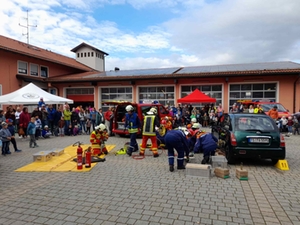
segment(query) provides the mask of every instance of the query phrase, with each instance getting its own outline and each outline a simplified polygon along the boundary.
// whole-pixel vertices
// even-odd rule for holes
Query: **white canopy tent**
[[[38,104],[40,98],[44,98],[43,99],[46,104],[62,104],[66,102],[70,104],[73,104],[73,100],[58,96],[48,93],[32,83],[29,84],[23,87],[18,90],[8,94],[0,96],[0,104],[15,105],[33,105]]]

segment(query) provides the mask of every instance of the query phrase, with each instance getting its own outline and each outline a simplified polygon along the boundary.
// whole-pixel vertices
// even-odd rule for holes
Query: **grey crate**
[[[59,156],[63,154],[64,153],[64,149],[53,149],[52,151],[52,155],[55,156]]]
[[[227,168],[227,160],[225,156],[212,156],[212,167],[215,168],[219,167],[223,168]]]
[[[194,176],[205,177],[210,178],[211,176],[211,165],[205,165],[190,163],[189,162],[186,166],[186,170],[185,171],[186,175],[190,176]]]
[[[33,161],[36,162],[44,162],[48,161],[52,158],[53,154],[52,151],[40,151],[40,152],[33,154]]]

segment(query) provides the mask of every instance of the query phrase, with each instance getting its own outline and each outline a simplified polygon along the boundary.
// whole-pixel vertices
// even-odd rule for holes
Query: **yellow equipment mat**
[[[62,155],[58,156],[53,156],[49,161],[45,162],[34,162],[27,165],[16,170],[14,171],[17,172],[87,172],[91,170],[96,164],[97,163],[92,163],[90,168],[85,168],[84,164],[82,170],[77,170],[77,164],[73,159],[77,157],[77,145],[75,146],[71,145],[65,148],[64,147],[64,152]],[[108,152],[110,152],[117,145],[106,145]],[[87,149],[90,145],[81,145],[81,146],[83,150]],[[102,155],[98,157],[103,159],[106,155]]]

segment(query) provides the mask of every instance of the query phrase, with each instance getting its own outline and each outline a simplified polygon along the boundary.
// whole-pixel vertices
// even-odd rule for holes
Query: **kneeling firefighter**
[[[210,133],[206,133],[205,131],[199,131],[198,133],[196,142],[194,148],[194,153],[199,153],[197,152],[203,151],[203,159],[201,163],[201,164],[205,164],[209,163],[210,157],[211,156],[215,155],[215,151],[218,146],[217,144],[218,140],[217,138]]]
[[[168,155],[169,169],[172,173],[174,170],[174,150],[175,148],[178,154],[177,159],[177,169],[185,169],[184,162],[184,154],[187,158],[187,162],[189,159],[189,150],[188,141],[186,136],[190,133],[188,131],[185,127],[181,129],[175,130],[171,130],[167,132],[164,139],[165,141],[166,146],[168,150]]]
[[[157,115],[157,109],[153,107],[153,109],[152,107],[144,118],[143,125],[142,140],[142,144],[140,150],[140,155],[144,155],[145,150],[147,146],[147,142],[149,138],[150,139],[152,144],[151,149],[153,153],[153,157],[158,157],[159,155],[157,151],[157,144],[156,133],[155,131],[159,129],[160,124],[160,120],[158,116]]]
[[[91,133],[90,138],[90,143],[92,144],[93,154],[94,155],[108,154],[107,148],[106,147],[104,142],[108,140],[108,135],[106,127],[104,124],[100,124],[100,125],[95,127],[95,130]]]
[[[129,130],[128,131],[130,135],[130,143],[126,151],[126,152],[130,157],[132,154],[132,152],[138,151],[138,145],[136,139],[137,133],[141,126],[141,123],[139,118],[136,112],[134,112],[134,109],[132,105],[127,105],[125,109],[126,109],[127,112],[125,118],[125,128]]]

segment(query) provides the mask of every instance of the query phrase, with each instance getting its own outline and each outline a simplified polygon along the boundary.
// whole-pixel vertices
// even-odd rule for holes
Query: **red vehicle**
[[[160,118],[163,119],[167,116],[170,116],[169,112],[162,104],[146,103],[139,104],[137,103],[133,103],[125,101],[110,101],[106,102],[102,102],[108,105],[115,105],[115,110],[113,124],[113,132],[118,135],[123,136],[129,134],[127,130],[125,130],[125,117],[126,113],[127,113],[125,109],[127,105],[132,105],[134,108],[136,113],[137,113],[142,124],[143,122],[144,117],[149,110],[153,107],[155,107]]]
[[[267,114],[269,110],[273,108],[273,106],[277,106],[278,113],[279,115],[279,119],[283,116],[285,116],[287,119],[290,115],[291,116],[290,112],[280,103],[268,101],[251,101],[245,100],[243,101],[238,101],[242,104],[245,105],[249,108],[250,105],[254,105],[253,106],[257,105],[261,105],[261,106],[266,114]]]

